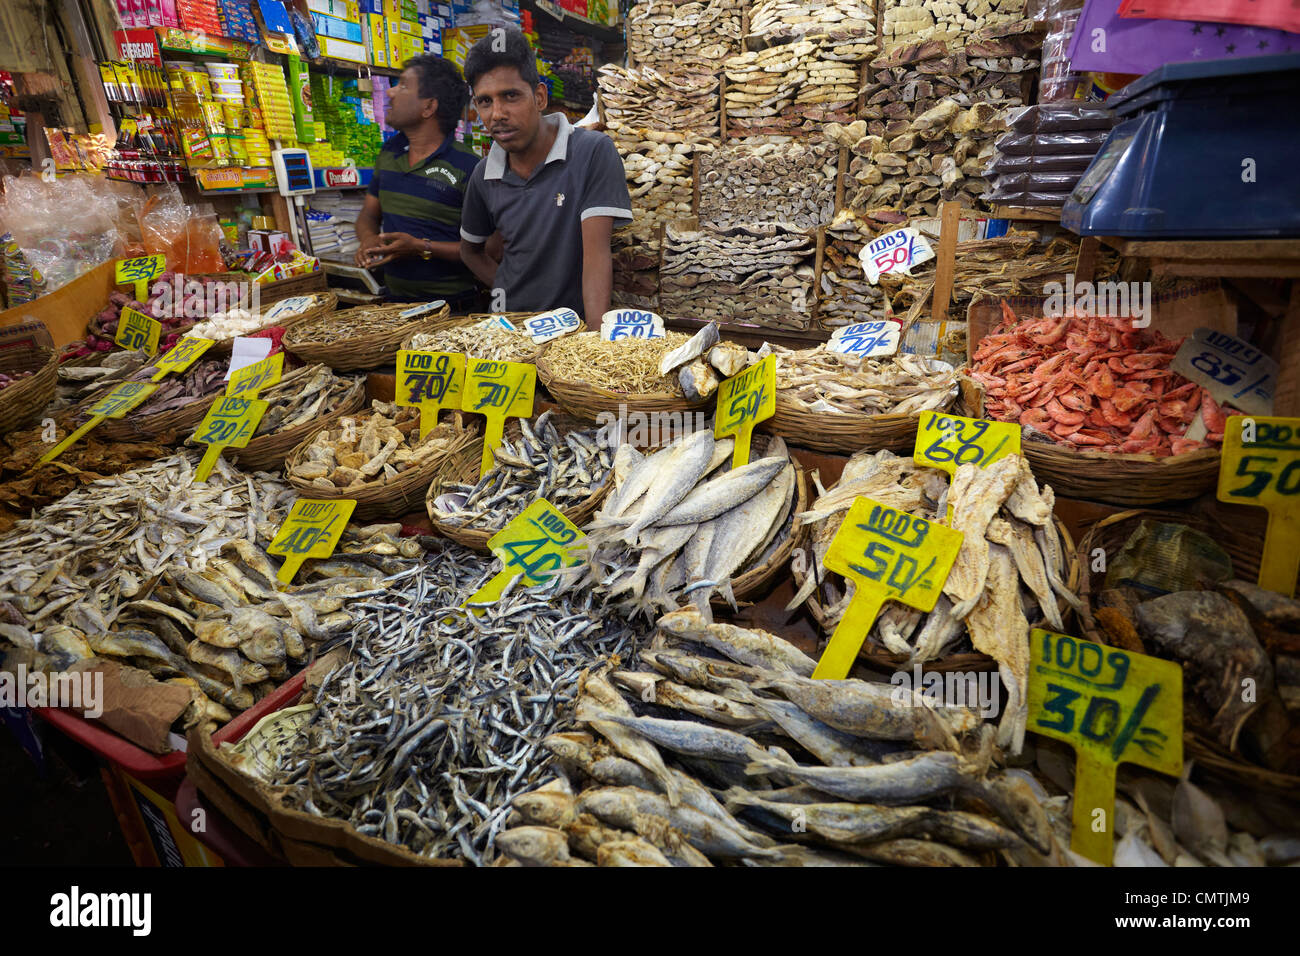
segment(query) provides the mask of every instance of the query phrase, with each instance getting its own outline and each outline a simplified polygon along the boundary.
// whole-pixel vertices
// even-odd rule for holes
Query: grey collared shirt
[[[469,242],[483,243],[499,229],[505,241],[504,258],[497,271],[495,286],[505,291],[505,311],[544,311],[568,306],[583,315],[582,277],[583,255],[581,222],[591,217],[609,216],[617,227],[633,220],[624,167],[612,140],[603,133],[574,128],[562,113],[542,117],[556,129],[555,143],[544,161],[526,181],[509,168],[506,151],[495,143],[470,177],[462,207],[461,236]]]

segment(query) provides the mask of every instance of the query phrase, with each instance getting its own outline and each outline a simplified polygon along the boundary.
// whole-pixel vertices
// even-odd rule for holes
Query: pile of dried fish
[[[944,472],[916,465],[912,460],[884,451],[854,455],[846,465],[839,482],[796,519],[812,528],[811,572],[787,608],[814,601],[819,605],[823,627],[828,635],[841,620],[855,590],[850,582],[822,571],[821,563],[850,506],[859,495],[963,532],[963,544],[934,609],[928,615],[897,603],[886,604],[867,640],[915,662],[933,660],[955,649],[967,633],[974,649],[995,659],[1008,697],[999,729],[999,744],[1020,752],[1027,718],[1027,687],[1031,622],[1042,620],[1054,631],[1064,631],[1060,599],[1077,609],[1081,603],[1064,580],[1067,560],[1053,519],[1054,493],[1049,485],[1038,486],[1025,459],[1009,455],[981,469],[973,465],[960,465],[950,485]]]
[[[629,338],[614,342],[603,340],[597,332],[587,332],[564,336],[552,342],[545,355],[544,362],[548,373],[561,382],[589,382],[607,390],[632,394],[665,393],[679,396],[683,393],[677,377],[660,372],[660,364],[665,355],[688,342],[690,337],[678,332],[666,331],[663,337],[653,339]]]
[[[503,527],[535,501],[543,498],[562,510],[580,504],[603,486],[612,466],[612,458],[604,430],[569,431],[563,434],[554,426],[549,411],[541,414],[530,424],[526,419],[518,419],[521,434],[517,443],[506,439],[494,452],[494,465],[474,484],[446,483],[433,503],[431,515],[437,520],[458,527],[496,530]]]
[[[955,40],[981,29],[1020,20],[1025,14],[1028,0],[904,0],[904,2],[882,5],[883,18],[879,32],[882,41],[892,48],[896,43],[920,40]]]
[[[373,483],[385,483],[420,465],[430,457],[445,450],[463,434],[463,430],[449,423],[440,424],[421,439],[419,435],[419,409],[375,401],[368,413],[341,417],[334,425],[319,432],[301,454],[289,463],[288,476],[309,483],[314,487],[332,493]]]
[[[767,353],[776,355],[776,385],[780,399],[794,403],[810,411],[833,414],[846,413],[875,415],[916,413],[927,409],[945,410],[955,401],[957,394],[957,373],[946,363],[907,354],[881,358],[866,358],[829,351],[825,346],[795,351],[768,342],[756,356],[756,360]]]
[[[652,222],[635,221],[630,225],[616,231],[612,236],[613,303],[620,306],[631,306],[658,312],[659,277],[658,273],[660,241],[657,226]]]
[[[687,866],[742,864],[761,866],[843,866],[847,865],[974,866],[993,861],[989,850],[1053,851],[1050,823],[1023,771],[988,772],[992,749],[977,713],[966,707],[933,707],[920,693],[859,680],[811,681],[815,661],[773,634],[707,622],[695,611],[683,609],[659,620],[660,637],[639,658],[648,668],[586,678],[577,702],[577,717],[589,732],[556,733],[545,740],[565,778],[514,798],[518,826],[499,835],[497,847],[520,865]]]
[[[769,560],[786,542],[792,532],[791,512],[798,494],[795,468],[781,439],[773,438],[762,453],[753,453],[749,464],[731,470],[733,440],[715,441],[711,430],[696,432],[647,457],[626,443],[618,448],[614,463],[615,486],[601,511],[585,529],[588,536],[583,575],[601,599],[629,616],[641,613],[651,618],[690,599],[707,612],[710,595],[719,593],[735,606],[731,580]]]
[[[694,159],[697,152],[703,155],[715,148],[697,136],[628,127],[611,123],[609,131],[624,162],[627,181],[637,226],[652,228],[660,222],[669,222],[693,216],[694,188]]]
[[[719,230],[680,230],[670,225],[665,232],[660,299],[664,313],[706,321],[754,324],[770,328],[803,330],[809,328],[814,289],[815,238],[810,234],[787,230],[775,225],[758,225]]]
[[[328,313],[294,325],[286,333],[283,340],[284,347],[292,351],[294,344],[309,343],[334,343],[393,331],[414,322],[415,318],[405,317],[401,314],[415,306],[409,303],[387,305],[364,306]]]
[[[861,0],[833,0],[823,3],[811,3],[806,0],[757,0],[750,11],[747,36],[750,40],[777,41],[814,35],[821,36],[829,33],[842,42],[847,39],[870,38],[875,35],[875,4]]]
[[[724,228],[743,223],[783,223],[798,229],[814,228],[829,223],[834,210],[838,154],[831,144],[730,142],[719,150],[700,154],[699,213],[700,226],[707,228]]]
[[[860,252],[873,237],[870,226],[852,210],[846,209],[839,212],[827,229],[817,311],[818,320],[825,328],[886,319],[892,317],[888,300],[880,286],[868,282],[861,267]]]
[[[612,656],[630,659],[639,636],[627,624],[592,612],[589,594],[585,600],[554,582],[541,588],[511,587],[496,601],[468,610],[460,606],[484,577],[485,560],[448,542],[415,567],[386,581],[383,599],[358,602],[359,624],[349,639],[350,659],[329,674],[317,693],[312,721],[281,752],[270,782],[287,788],[289,803],[310,813],[350,822],[362,834],[381,838],[429,857],[460,857],[481,865],[492,861],[512,800],[544,779],[550,760],[540,744],[547,735],[572,727],[572,702],[583,671]]]
[[[753,135],[820,135],[824,123],[852,121],[859,88],[859,69],[856,63],[824,57],[818,44],[806,39],[791,44],[738,54],[727,59],[724,66],[727,79],[725,102],[728,137],[745,137]]]
[[[56,387],[56,397],[52,407],[56,409],[78,404],[108,387],[127,380],[152,360],[144,350],[116,350],[102,354],[102,363],[93,365],[61,365],[58,370],[58,383]]]
[[[487,319],[472,325],[461,325],[428,333],[419,333],[412,337],[410,348],[417,350],[459,352],[474,358],[527,363],[534,361],[541,350],[531,337],[521,332],[508,330],[492,319]]]
[[[719,78],[715,72],[660,72],[652,68],[630,69],[608,63],[598,71],[600,94],[606,126],[697,134],[702,137],[717,139],[719,135]],[[681,70],[685,64],[679,62],[674,70]]]
[[[741,45],[743,0],[689,0],[683,3],[672,0],[646,0],[632,5],[627,15],[628,59],[639,67],[671,71],[680,69],[687,62],[714,63],[737,51]]]

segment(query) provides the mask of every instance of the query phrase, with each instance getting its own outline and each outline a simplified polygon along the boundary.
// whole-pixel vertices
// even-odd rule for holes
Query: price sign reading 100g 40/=
[[[570,553],[584,542],[586,536],[553,505],[544,499],[538,499],[488,541],[490,549],[504,563],[504,568],[469,599],[467,603],[478,604],[496,600],[514,577],[522,573],[524,586],[533,586],[543,583],[562,567],[577,564],[579,559]]]
[[[303,562],[309,558],[328,558],[336,547],[358,502],[351,499],[298,499],[268,549],[268,553],[286,558],[276,578],[282,583],[288,585]]]

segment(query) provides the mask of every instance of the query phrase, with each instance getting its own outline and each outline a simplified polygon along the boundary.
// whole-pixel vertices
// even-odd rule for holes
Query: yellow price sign
[[[920,413],[913,458],[916,464],[941,469],[953,475],[960,465],[971,464],[983,468],[1000,459],[1021,452],[1021,440],[1020,427],[1016,424],[981,420],[928,410]]]
[[[196,337],[185,337],[176,342],[174,347],[158,359],[155,365],[155,373],[151,381],[159,382],[168,374],[181,372],[187,369],[214,344],[214,340]]]
[[[39,463],[45,463],[52,460],[107,418],[118,419],[142,403],[159,387],[155,384],[144,382],[129,382],[120,384],[98,401],[88,410],[89,420],[70,434],[60,443],[40,459]]]
[[[769,355],[762,360],[721,383],[718,390],[715,424],[715,438],[736,435],[732,467],[741,467],[749,462],[751,437],[755,425],[773,415],[775,411],[775,356]]]
[[[279,382],[282,374],[285,353],[281,352],[232,372],[225,392],[227,396],[255,397],[261,390]]]
[[[1183,718],[1182,670],[1179,664],[1037,628],[1031,632],[1027,730],[1070,744],[1077,753],[1071,849],[1097,863],[1108,866],[1112,861],[1115,780],[1118,763],[1128,762],[1177,777],[1182,772]]]
[[[536,380],[536,366],[525,363],[506,362],[469,358],[467,362],[464,387],[462,391],[461,410],[486,415],[485,439],[480,474],[485,474],[493,465],[495,450],[502,441],[506,417],[532,417]]]
[[[283,584],[288,585],[303,562],[309,558],[328,558],[336,547],[358,502],[351,499],[326,500],[316,499],[298,499],[284,521],[268,549],[268,553],[285,558],[276,578]]]
[[[1220,501],[1266,508],[1269,516],[1258,578],[1259,586],[1290,597],[1294,595],[1297,573],[1300,569],[1300,418],[1263,416],[1235,416],[1228,416],[1224,432],[1217,496]]]
[[[254,435],[261,420],[270,403],[263,399],[223,396],[219,396],[214,402],[193,435],[192,440],[209,445],[194,476],[194,482],[206,482],[222,450],[226,447],[244,448]]]
[[[892,599],[927,613],[932,610],[959,551],[964,535],[947,527],[861,496],[856,498],[822,562],[827,569],[842,574],[855,584],[854,597],[812,674],[817,679],[847,679],[861,647],[885,602]]]
[[[143,349],[150,357],[157,353],[162,327],[160,322],[133,308],[124,308],[121,313],[114,339],[117,344],[126,349]]]
[[[156,254],[147,256],[118,260],[115,269],[115,283],[120,284],[132,283],[134,287],[136,299],[142,302],[146,301],[148,296],[148,282],[166,270],[166,255]]]
[[[466,356],[460,353],[411,350],[402,349],[398,352],[396,370],[395,402],[400,406],[420,408],[420,436],[422,440],[436,425],[438,414],[443,408],[460,408],[466,367]]]
[[[504,568],[468,599],[467,603],[484,603],[497,600],[504,589],[515,576],[522,573],[524,586],[535,586],[543,583],[562,567],[576,565],[579,559],[570,552],[581,545],[587,537],[553,505],[544,499],[538,499],[489,540],[489,548],[503,562]]]

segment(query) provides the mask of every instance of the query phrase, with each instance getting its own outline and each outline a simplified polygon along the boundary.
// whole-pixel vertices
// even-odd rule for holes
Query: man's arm
[[[354,257],[356,265],[366,267],[373,248],[377,244],[382,215],[381,206],[377,195],[368,193],[355,223],[355,233],[360,246]]]
[[[496,232],[496,225],[484,199],[481,187],[481,171],[483,167],[481,162],[467,183],[461,211],[459,258],[488,289],[494,289],[498,260],[487,253],[487,246]]]
[[[613,219],[608,216],[593,216],[582,220],[581,227],[583,250],[582,289],[585,320],[590,329],[599,329],[602,316],[610,309],[612,289],[612,263],[611,242]]]
[[[462,238],[459,248],[459,256],[461,260],[482,283],[490,289],[494,287],[498,262],[489,255],[486,250],[486,243],[480,242],[473,242]]]
[[[375,266],[382,265],[396,258],[421,256],[428,250],[433,258],[460,262],[460,243],[456,241],[440,242],[418,238],[406,233],[397,232],[379,233],[371,254],[375,257],[370,264]]]

